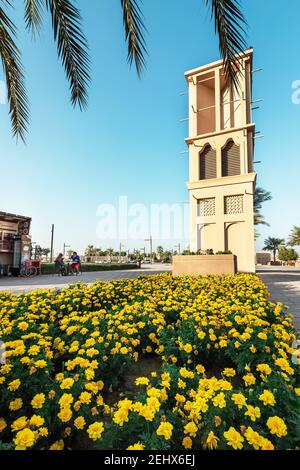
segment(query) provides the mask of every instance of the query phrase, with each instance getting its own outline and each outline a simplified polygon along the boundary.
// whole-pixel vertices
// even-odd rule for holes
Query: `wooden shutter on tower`
[[[223,149],[222,152],[222,176],[233,176],[241,174],[240,157],[240,147],[233,142],[234,141],[229,141]]]
[[[208,145],[205,148],[199,155],[200,159],[199,169],[200,177],[201,180],[205,179],[209,179],[216,178],[217,174],[216,167],[216,151],[212,149],[212,147]]]

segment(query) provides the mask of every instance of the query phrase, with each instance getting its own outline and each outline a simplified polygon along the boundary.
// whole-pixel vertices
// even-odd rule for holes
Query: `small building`
[[[270,264],[271,260],[271,254],[267,252],[260,252],[256,253],[256,265],[266,265]]]
[[[31,239],[30,234],[31,218],[14,214],[12,214],[0,211],[0,275],[6,275],[10,272],[13,274],[17,274],[20,269],[21,264],[25,261],[30,259],[31,255]]]

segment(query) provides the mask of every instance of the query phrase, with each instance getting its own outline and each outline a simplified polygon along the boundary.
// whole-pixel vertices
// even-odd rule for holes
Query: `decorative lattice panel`
[[[225,214],[239,214],[243,213],[244,210],[243,197],[242,195],[235,195],[233,196],[229,196],[225,197]]]
[[[198,216],[206,217],[209,216],[214,216],[215,214],[215,198],[208,198],[206,199],[200,199],[198,202]]]

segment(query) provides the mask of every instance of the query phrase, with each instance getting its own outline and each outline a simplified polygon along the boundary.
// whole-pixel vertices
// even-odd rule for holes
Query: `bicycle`
[[[34,277],[38,275],[38,269],[37,267],[33,265],[31,261],[26,261],[21,267],[20,272],[20,276],[23,277]]]

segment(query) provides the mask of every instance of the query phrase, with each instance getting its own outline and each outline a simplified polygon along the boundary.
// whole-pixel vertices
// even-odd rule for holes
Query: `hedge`
[[[103,271],[128,270],[137,269],[137,264],[87,264],[89,263],[81,265],[82,272],[92,272]],[[42,265],[42,274],[53,274],[55,270],[54,264],[47,263],[43,264]]]

